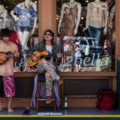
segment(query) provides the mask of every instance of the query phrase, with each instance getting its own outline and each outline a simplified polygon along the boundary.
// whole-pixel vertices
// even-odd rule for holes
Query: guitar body
[[[8,53],[2,52],[0,52],[0,65],[4,64],[4,62],[5,64],[8,59]]]
[[[39,63],[41,59],[41,57],[47,56],[48,54],[48,52],[46,51],[41,52],[37,51],[35,51],[35,52],[31,54],[27,61],[28,66],[31,67],[32,67]],[[34,61],[34,59],[35,59],[35,60]]]

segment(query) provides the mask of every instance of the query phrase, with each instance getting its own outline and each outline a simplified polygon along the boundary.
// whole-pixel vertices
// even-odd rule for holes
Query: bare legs
[[[2,110],[2,98],[0,98],[0,113]]]
[[[8,112],[13,112],[14,111],[11,106],[12,102],[12,97],[8,97]],[[2,98],[0,98],[0,112],[1,112],[3,108],[2,103]]]
[[[9,97],[8,100],[8,112],[13,112],[13,110],[11,106],[12,102],[12,97]]]

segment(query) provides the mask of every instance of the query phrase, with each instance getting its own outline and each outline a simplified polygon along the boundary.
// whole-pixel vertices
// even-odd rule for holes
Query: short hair
[[[11,32],[8,28],[4,28],[3,30],[2,28],[0,34],[1,38],[6,37],[10,37],[11,36]]]

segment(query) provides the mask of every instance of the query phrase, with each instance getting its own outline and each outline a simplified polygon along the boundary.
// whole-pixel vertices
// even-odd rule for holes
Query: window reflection
[[[114,59],[115,51],[115,1],[113,0],[69,0],[63,1],[57,0],[57,27],[58,35],[57,40],[63,47],[63,56],[61,65],[59,66],[59,70],[62,72],[73,72],[88,71],[93,72],[98,71],[107,72],[114,71],[115,67],[114,65],[115,61]]]

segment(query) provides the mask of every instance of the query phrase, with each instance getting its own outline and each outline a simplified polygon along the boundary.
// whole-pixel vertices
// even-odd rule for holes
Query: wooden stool
[[[37,83],[37,107],[36,108],[38,113],[39,109],[40,103],[42,101],[46,101],[46,99],[40,99],[40,96],[41,84],[43,81],[41,83],[41,81]],[[54,87],[52,87],[52,102],[49,104],[52,104],[54,112],[56,112],[56,102],[54,90]],[[44,82],[45,82],[45,81],[44,80]]]

